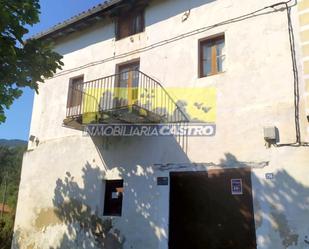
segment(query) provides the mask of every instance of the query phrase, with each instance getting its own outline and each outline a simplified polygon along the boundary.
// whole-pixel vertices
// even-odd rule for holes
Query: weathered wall
[[[59,41],[56,49],[64,55],[64,70],[40,87],[40,94],[35,97],[34,108],[30,133],[40,139],[38,146],[31,144],[24,158],[17,213],[13,248],[161,248],[167,248],[169,186],[156,186],[156,176],[168,176],[170,171],[205,170],[215,167],[253,167],[252,175],[258,249],[309,248],[309,227],[307,223],[309,200],[308,162],[308,148],[288,146],[268,149],[264,145],[263,126],[276,125],[280,133],[280,143],[295,143],[293,78],[286,12],[282,11],[260,15],[237,22],[227,24],[135,54],[116,59],[111,58],[168,39],[177,35],[251,12],[275,2],[269,0],[236,2],[229,0],[208,1],[204,0],[189,1],[179,0],[175,1],[156,1],[149,6],[145,13],[146,27],[145,32],[115,42],[112,19]],[[135,58],[140,58],[141,71],[159,80],[165,86],[200,87],[211,86],[217,88],[217,132],[215,137],[176,138],[172,137],[98,138],[84,137],[81,132],[63,127],[62,122],[65,117],[69,78],[83,73],[86,81],[115,73],[116,64]],[[226,70],[223,74],[198,79],[198,39],[225,32]],[[124,178],[123,216],[119,217],[103,217],[104,179]],[[307,123],[305,116],[305,91],[304,78],[300,73],[301,123],[302,140],[308,140]],[[292,13],[295,28],[296,52],[299,59],[303,52],[300,48],[297,6]],[[265,173],[274,173],[274,180],[265,180]],[[191,9],[188,19],[182,23],[182,15]]]
[[[309,2],[305,0],[303,0],[299,2],[298,7],[299,16],[300,36],[300,42],[302,50],[302,63],[303,69],[302,71],[304,75],[305,85],[305,93],[306,99],[305,103],[306,107],[306,113],[308,117],[309,115]]]

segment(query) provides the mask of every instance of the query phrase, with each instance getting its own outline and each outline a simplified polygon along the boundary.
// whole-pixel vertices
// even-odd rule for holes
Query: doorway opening
[[[169,232],[169,249],[185,249],[189,248],[200,249],[256,249],[256,241],[253,206],[251,180],[251,170],[246,168],[230,169],[211,170],[207,172],[170,172],[170,209]]]

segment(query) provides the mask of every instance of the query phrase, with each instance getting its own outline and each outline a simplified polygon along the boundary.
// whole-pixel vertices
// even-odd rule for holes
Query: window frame
[[[105,181],[104,179],[105,187],[104,199],[103,212],[103,216],[122,216],[123,197],[124,183],[123,179],[106,179]],[[120,193],[120,197],[115,200],[113,200],[112,196],[113,190],[116,190],[118,194],[119,193]],[[114,208],[116,207],[114,206],[119,205],[119,207]],[[115,212],[113,208],[117,209]],[[119,183],[119,186],[115,186],[118,185]],[[111,202],[114,201],[114,203]]]
[[[117,17],[116,22],[115,35],[116,41],[129,37],[136,34],[141,33],[145,31],[145,13],[144,9],[138,9],[133,11],[129,14],[127,13],[123,13]],[[121,22],[123,21],[127,21],[130,20],[130,27],[129,34],[124,36],[120,36],[120,32]],[[138,17],[139,15],[141,18],[140,23],[141,21],[141,26],[140,30],[136,30],[135,23]]]
[[[65,107],[70,108],[71,108],[75,106],[73,102],[73,96],[74,96],[72,88],[74,83],[74,81],[79,80],[77,79],[82,79],[82,82],[84,82],[84,74],[80,74],[82,75],[79,75],[72,77],[69,79],[69,83],[67,97],[67,106]],[[82,96],[79,97],[82,98]],[[81,101],[82,103],[82,100]]]
[[[223,40],[225,46],[225,33],[220,33],[215,35],[214,35],[203,38],[198,41],[198,74],[199,78],[209,77],[210,76],[220,74],[225,72],[224,68],[222,68],[222,71],[218,71],[217,68],[217,55],[215,43],[220,40]],[[204,61],[203,56],[203,45],[208,43],[212,44],[211,49],[211,73],[207,74],[204,73],[204,69],[203,65]],[[225,57],[226,57],[226,54],[221,54]]]

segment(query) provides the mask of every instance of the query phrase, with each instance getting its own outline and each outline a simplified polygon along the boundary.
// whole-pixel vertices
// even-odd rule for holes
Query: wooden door
[[[251,189],[251,172],[247,169],[225,169],[223,170],[212,170],[208,172],[179,172],[171,173],[170,200],[169,248],[170,249],[185,249],[189,248],[196,249],[256,249],[256,244],[253,205]],[[241,188],[242,193],[238,192]]]
[[[117,89],[116,91],[118,99],[119,99],[118,104],[119,102],[118,106],[131,106],[137,102],[138,96],[139,73],[139,60],[138,62],[128,63],[129,64],[120,65],[118,68],[118,84],[116,85]]]

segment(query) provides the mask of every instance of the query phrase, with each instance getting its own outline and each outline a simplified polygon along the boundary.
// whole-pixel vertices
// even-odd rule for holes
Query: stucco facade
[[[219,0],[215,1],[198,0],[192,1],[178,0],[174,1],[151,1],[145,11],[145,31],[120,40],[115,39],[113,18],[107,18],[84,30],[56,40],[56,51],[63,55],[64,68],[40,86],[39,95],[35,96],[30,134],[38,138],[38,142],[29,142],[28,150],[24,156],[15,226],[13,248],[106,248],[167,249],[169,233],[169,186],[157,186],[157,177],[169,177],[169,172],[182,171],[206,171],[210,169],[248,167],[252,168],[252,186],[257,249],[309,248],[309,153],[309,147],[296,144],[293,64],[290,47],[287,12],[284,5],[262,9],[277,2],[272,0],[244,1]],[[114,74],[116,65],[136,58],[140,59],[140,70],[159,81],[167,89],[171,87],[212,87],[216,89],[216,135],[209,137],[87,137],[80,131],[64,127],[69,79],[83,74],[86,81]],[[308,109],[308,44],[309,6],[307,0],[302,0],[297,4],[289,3],[295,43],[296,66],[298,70],[299,98],[299,122],[301,142],[309,142]],[[202,78],[198,78],[198,41],[203,38],[224,32],[226,61],[224,73]],[[103,216],[105,179],[124,179],[122,217]],[[275,125],[279,132],[280,139],[277,146],[266,147],[262,128]],[[273,179],[266,179],[265,173],[273,173]],[[99,239],[96,233],[104,234]]]

